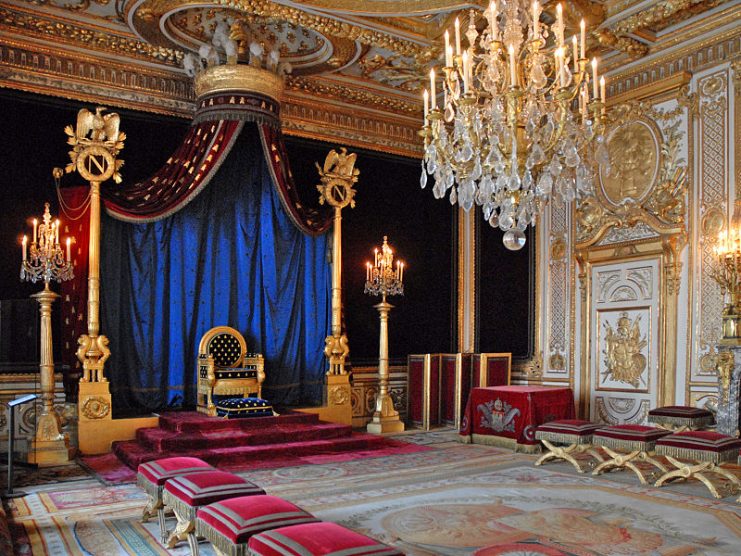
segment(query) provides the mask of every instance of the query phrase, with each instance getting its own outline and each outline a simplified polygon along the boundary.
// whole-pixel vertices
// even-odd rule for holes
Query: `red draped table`
[[[523,451],[536,451],[538,444],[535,435],[535,430],[540,424],[559,419],[573,419],[575,415],[574,399],[572,389],[565,387],[523,386],[498,386],[492,387],[473,388],[467,402],[460,431],[461,441],[466,442],[500,445]]]

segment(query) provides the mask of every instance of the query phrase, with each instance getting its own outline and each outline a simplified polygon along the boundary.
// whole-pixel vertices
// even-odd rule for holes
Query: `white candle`
[[[458,18],[456,18],[454,23],[455,33],[455,48],[456,56],[461,56],[460,28],[460,23]]]
[[[489,8],[487,13],[488,17],[489,26],[492,40],[496,40],[496,20],[498,13],[498,9],[495,0],[491,0],[489,4]]]
[[[55,242],[58,246],[59,242],[59,230],[60,224],[59,220],[56,220],[55,225]]]
[[[539,38],[539,15],[540,11],[538,2],[539,1],[535,0],[532,5],[533,30],[533,39],[536,40]]]
[[[468,93],[469,87],[469,74],[468,70],[469,62],[468,51],[464,51],[462,55],[463,73],[464,89],[464,93]]]
[[[37,219],[33,219],[33,243],[36,243],[37,241]]]
[[[426,88],[423,93],[424,107],[424,118],[426,124],[426,122],[429,110],[429,94]]]
[[[430,90],[431,108],[432,110],[436,109],[436,90],[435,77],[435,73],[434,69],[430,69],[430,86],[431,84]]]
[[[509,47],[510,75],[511,86],[514,87],[516,86],[516,70],[515,61],[514,48],[511,44]]]
[[[581,18],[580,25],[580,58],[583,59],[585,58],[585,20]]]
[[[449,67],[453,65],[448,61],[448,51],[450,47],[450,39],[449,32],[447,29],[444,34],[445,49],[446,61],[446,66]]]
[[[578,60],[577,53],[578,55],[577,46],[577,38],[575,34],[572,38],[573,54],[573,62],[574,74],[575,76],[578,72]]]
[[[600,79],[600,95],[602,102],[606,102],[606,84],[604,76],[603,75]]]
[[[67,261],[70,262],[71,260],[71,238],[68,237],[66,241],[66,245]]]
[[[565,56],[566,50],[565,48],[558,48],[557,51],[558,62],[557,64],[560,86],[563,89],[566,85],[566,74],[565,70],[566,66],[566,60]]]
[[[563,20],[562,5],[559,3],[557,6],[557,22],[558,42],[559,46],[563,46],[564,42],[564,25]]]
[[[593,57],[591,64],[592,64],[593,90],[593,96],[595,100],[598,99],[598,84],[597,59]]]
[[[404,263],[400,263],[400,274],[399,281],[401,282],[403,281],[403,277]]]
[[[561,68],[561,48],[556,48],[554,52],[555,68],[555,72],[554,79],[555,81],[555,75],[559,76],[559,82],[560,84]]]
[[[28,239],[26,235],[24,235],[22,241],[22,251],[23,261],[27,261],[27,243]]]
[[[453,67],[453,48],[452,46],[448,46],[446,50],[446,67]]]

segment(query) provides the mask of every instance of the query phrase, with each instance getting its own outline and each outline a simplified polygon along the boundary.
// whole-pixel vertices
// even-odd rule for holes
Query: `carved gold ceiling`
[[[248,40],[275,45],[293,68],[286,94],[288,131],[314,137],[321,126],[344,126],[349,139],[354,125],[377,130],[387,141],[379,147],[398,152],[415,152],[417,143],[416,128],[421,120],[420,88],[439,50],[440,36],[457,15],[468,25],[469,9],[482,10],[489,0],[471,2],[436,0],[39,0],[0,0],[0,85],[83,100],[107,101],[111,104],[186,116],[192,108],[192,86],[182,67],[183,55],[209,42],[219,20],[239,27]],[[741,0],[564,0],[568,36],[574,32],[583,16],[591,32],[588,56],[600,56],[606,69],[616,71],[628,63],[661,55],[683,42],[701,38],[716,28],[730,25],[741,17]],[[545,1],[546,19],[555,9],[556,1]],[[240,47],[243,57],[248,47],[247,39]]]

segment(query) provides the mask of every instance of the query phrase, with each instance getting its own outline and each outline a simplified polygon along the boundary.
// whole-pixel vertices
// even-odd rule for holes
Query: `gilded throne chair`
[[[262,384],[265,378],[264,369],[264,357],[260,354],[247,352],[247,345],[242,335],[236,330],[227,326],[220,326],[211,329],[203,336],[199,344],[198,361],[197,411],[212,416],[217,416],[216,400],[230,398],[247,398],[253,395],[260,398]]]

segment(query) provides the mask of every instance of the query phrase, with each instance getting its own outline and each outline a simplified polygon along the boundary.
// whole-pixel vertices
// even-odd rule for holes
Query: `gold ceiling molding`
[[[288,76],[286,82],[287,87],[293,90],[331,98],[342,99],[342,101],[387,110],[397,114],[401,113],[419,117],[421,122],[422,109],[421,104],[412,100],[406,100],[343,85],[329,82],[315,78]]]
[[[387,15],[391,16],[406,15],[425,15],[440,12],[446,12],[465,9],[477,5],[486,5],[483,1],[478,1],[422,0],[365,0],[361,1],[355,0],[299,0],[293,3],[303,6],[346,14],[365,15]]]
[[[640,29],[648,29],[659,30],[689,18],[697,13],[703,12],[728,1],[729,0],[664,0],[646,9],[640,11],[618,22],[612,27],[612,31],[620,35],[632,33]]]
[[[365,45],[381,47],[406,56],[420,56],[428,49],[429,45],[411,41],[380,30],[369,28],[324,16],[305,12],[295,7],[281,5],[267,0],[222,0],[212,2],[214,8],[231,9],[247,14],[280,20],[312,29],[323,35],[353,40]],[[203,0],[145,0],[141,3],[127,5],[127,20],[132,22],[135,31],[141,35],[147,42],[170,47],[175,46],[160,32],[164,17],[173,17],[177,12],[196,7],[205,8]]]
[[[599,44],[608,48],[626,53],[630,59],[636,59],[641,57],[648,53],[648,47],[639,41],[630,37],[618,36],[612,31],[607,29],[597,29],[592,33],[596,38]]]
[[[18,35],[45,39],[57,42],[61,41],[73,46],[80,46],[121,56],[136,58],[144,60],[153,60],[172,65],[180,65],[183,53],[172,49],[145,43],[134,38],[114,34],[110,29],[85,27],[61,18],[43,17],[36,12],[22,9],[14,6],[0,5],[0,27]]]

